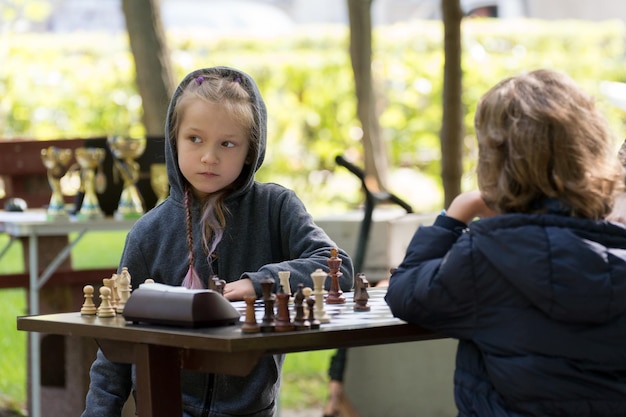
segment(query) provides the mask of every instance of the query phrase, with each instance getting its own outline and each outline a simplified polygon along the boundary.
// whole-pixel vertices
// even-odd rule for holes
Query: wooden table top
[[[331,317],[331,323],[321,324],[320,329],[265,333],[242,333],[241,328],[245,310],[244,302],[234,302],[233,305],[242,312],[242,319],[238,324],[215,327],[191,328],[145,324],[134,324],[125,320],[121,315],[113,318],[102,318],[95,316],[84,316],[77,312],[17,317],[17,330],[86,337],[90,338],[193,349],[227,353],[232,352],[261,351],[268,353],[281,353],[415,341],[442,338],[442,336],[417,326],[409,324],[392,316],[384,300],[385,288],[369,288],[371,310],[367,312],[354,312],[351,297],[352,293],[346,293],[347,303],[340,305],[328,305],[324,308]],[[262,308],[257,307],[257,317]]]

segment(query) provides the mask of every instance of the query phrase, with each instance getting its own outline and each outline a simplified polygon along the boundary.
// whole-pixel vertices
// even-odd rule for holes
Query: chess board
[[[344,292],[343,294],[346,299],[346,303],[342,304],[324,304],[325,313],[330,317],[330,323],[322,323],[320,328],[337,327],[345,325],[354,325],[362,322],[366,322],[370,324],[381,323],[389,323],[390,320],[400,320],[394,319],[384,299],[386,292],[386,287],[374,287],[367,290],[369,297],[368,303],[370,307],[370,311],[354,311],[354,304],[353,297],[354,293],[350,292]],[[265,314],[265,306],[262,298],[255,301],[255,314],[257,322],[260,324]],[[240,321],[243,323],[245,319],[246,306],[244,301],[237,301],[231,303],[241,315]],[[289,305],[291,318],[295,317],[294,303],[291,301]]]

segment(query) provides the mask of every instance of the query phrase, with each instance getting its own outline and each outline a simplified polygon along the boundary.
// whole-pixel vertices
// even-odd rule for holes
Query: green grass
[[[0,290],[0,408],[25,409],[27,394],[26,382],[27,366],[27,333],[16,329],[16,317],[27,313],[26,309],[28,293],[24,288]],[[280,401],[281,407],[285,409],[299,409],[313,407],[319,408],[321,413],[323,403],[327,395],[327,370],[333,350],[316,351],[288,354],[283,369],[283,377]],[[120,257],[124,242],[125,232],[87,233],[72,250],[72,266],[77,269],[116,267]],[[0,261],[0,273],[19,273],[24,271],[21,243],[15,243]],[[7,235],[0,235],[0,251],[8,241]]]
[[[16,330],[16,317],[26,314],[26,289],[6,289],[0,291],[0,353],[0,404],[0,408],[25,408],[26,398],[27,341],[27,333]]]
[[[318,408],[322,415],[322,408],[328,394],[328,381],[327,372],[331,357],[335,350],[323,350],[315,351],[287,354],[283,369],[283,376],[280,399],[281,407],[285,409],[293,409]]]

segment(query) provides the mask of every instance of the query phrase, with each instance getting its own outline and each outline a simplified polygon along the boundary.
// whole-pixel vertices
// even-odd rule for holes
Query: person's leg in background
[[[330,380],[329,385],[329,397],[324,407],[323,414],[324,417],[358,417],[358,414],[345,394],[343,388],[343,380],[347,359],[347,349],[343,348],[337,350],[331,358],[328,374]]]

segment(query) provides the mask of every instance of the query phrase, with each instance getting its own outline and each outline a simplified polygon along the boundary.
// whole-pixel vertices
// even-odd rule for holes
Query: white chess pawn
[[[317,269],[311,274],[314,284],[314,288],[313,292],[315,300],[314,314],[317,320],[318,320],[322,323],[330,323],[330,318],[327,314],[324,307],[324,283],[328,275],[328,274],[321,269]]]
[[[102,286],[99,290],[101,301],[99,308],[97,310],[97,315],[102,318],[115,317],[116,313],[114,309],[111,304],[111,289],[106,286]]]
[[[93,300],[94,288],[92,285],[84,285],[83,290],[85,300],[80,311],[81,315],[96,315],[97,309],[95,305]]]

